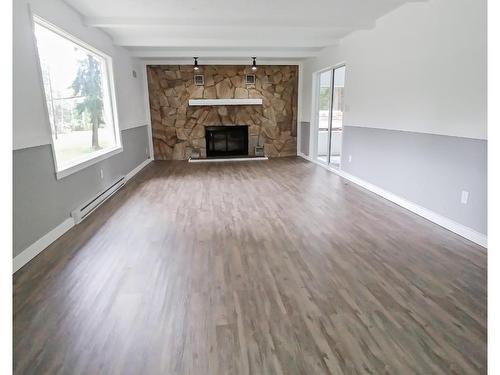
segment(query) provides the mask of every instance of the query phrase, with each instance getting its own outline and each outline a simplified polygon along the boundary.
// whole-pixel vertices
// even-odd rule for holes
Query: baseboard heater
[[[71,212],[71,215],[74,220],[75,224],[78,224],[94,211],[98,207],[110,197],[123,186],[124,186],[127,180],[125,176],[120,178],[105,190],[100,193],[95,197],[89,201],[85,203],[80,207]]]

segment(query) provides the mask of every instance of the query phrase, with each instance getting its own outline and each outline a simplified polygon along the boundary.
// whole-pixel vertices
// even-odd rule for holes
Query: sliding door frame
[[[325,165],[329,165],[329,146],[327,153],[328,157],[327,162],[321,161],[318,157],[318,149],[319,127],[319,116],[320,94],[319,94],[321,87],[320,78],[321,80],[321,74],[330,71],[332,72],[332,75],[330,79],[330,84],[331,90],[333,93],[333,72],[332,67],[328,67],[313,73],[313,83],[314,81],[313,90],[314,111],[313,114],[313,143],[313,153],[312,155],[313,159],[320,163]],[[329,106],[331,109],[333,96],[330,95],[329,102]],[[328,130],[331,126],[331,114],[328,120]]]
[[[337,64],[324,68],[313,73],[313,83],[312,87],[313,105],[314,111],[312,117],[313,140],[312,151],[313,149],[312,158],[316,161],[327,166],[331,166],[331,151],[332,131],[333,111],[334,87],[335,81],[334,83],[335,70],[346,66],[345,61]],[[331,77],[330,84],[331,90],[329,102],[328,134],[327,158],[327,162],[321,161],[318,157],[318,147],[319,125],[319,115],[320,93],[319,95],[320,87],[320,80],[321,74],[328,71],[331,71]],[[339,169],[341,169],[341,158],[340,156]]]
[[[332,134],[333,112],[334,101],[335,89],[335,71],[340,68],[344,67],[344,90],[345,88],[345,70],[346,65],[344,62],[336,65],[332,68],[332,92],[330,114],[329,136],[328,159],[328,166],[332,165],[331,160],[331,152]],[[342,122],[342,136],[340,142],[340,153],[339,164],[338,169],[342,169],[342,155],[343,133],[343,120]],[[344,112],[342,107],[342,113]]]

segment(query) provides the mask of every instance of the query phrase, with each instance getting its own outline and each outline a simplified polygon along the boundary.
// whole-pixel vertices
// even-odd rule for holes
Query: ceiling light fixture
[[[194,57],[194,70],[197,71],[199,70],[198,61],[198,57]]]
[[[257,70],[256,59],[256,57],[252,57],[252,61],[253,60],[251,69],[254,71]]]

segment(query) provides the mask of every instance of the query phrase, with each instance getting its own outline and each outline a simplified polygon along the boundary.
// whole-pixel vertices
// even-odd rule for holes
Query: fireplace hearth
[[[234,126],[209,126],[205,127],[206,149],[207,157],[242,156],[248,156],[248,125],[236,125]]]

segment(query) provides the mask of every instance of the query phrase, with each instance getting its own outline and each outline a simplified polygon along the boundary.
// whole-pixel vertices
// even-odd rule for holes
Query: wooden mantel
[[[250,99],[189,99],[189,106],[213,106],[242,105],[262,105],[263,101],[261,98],[254,98]]]

